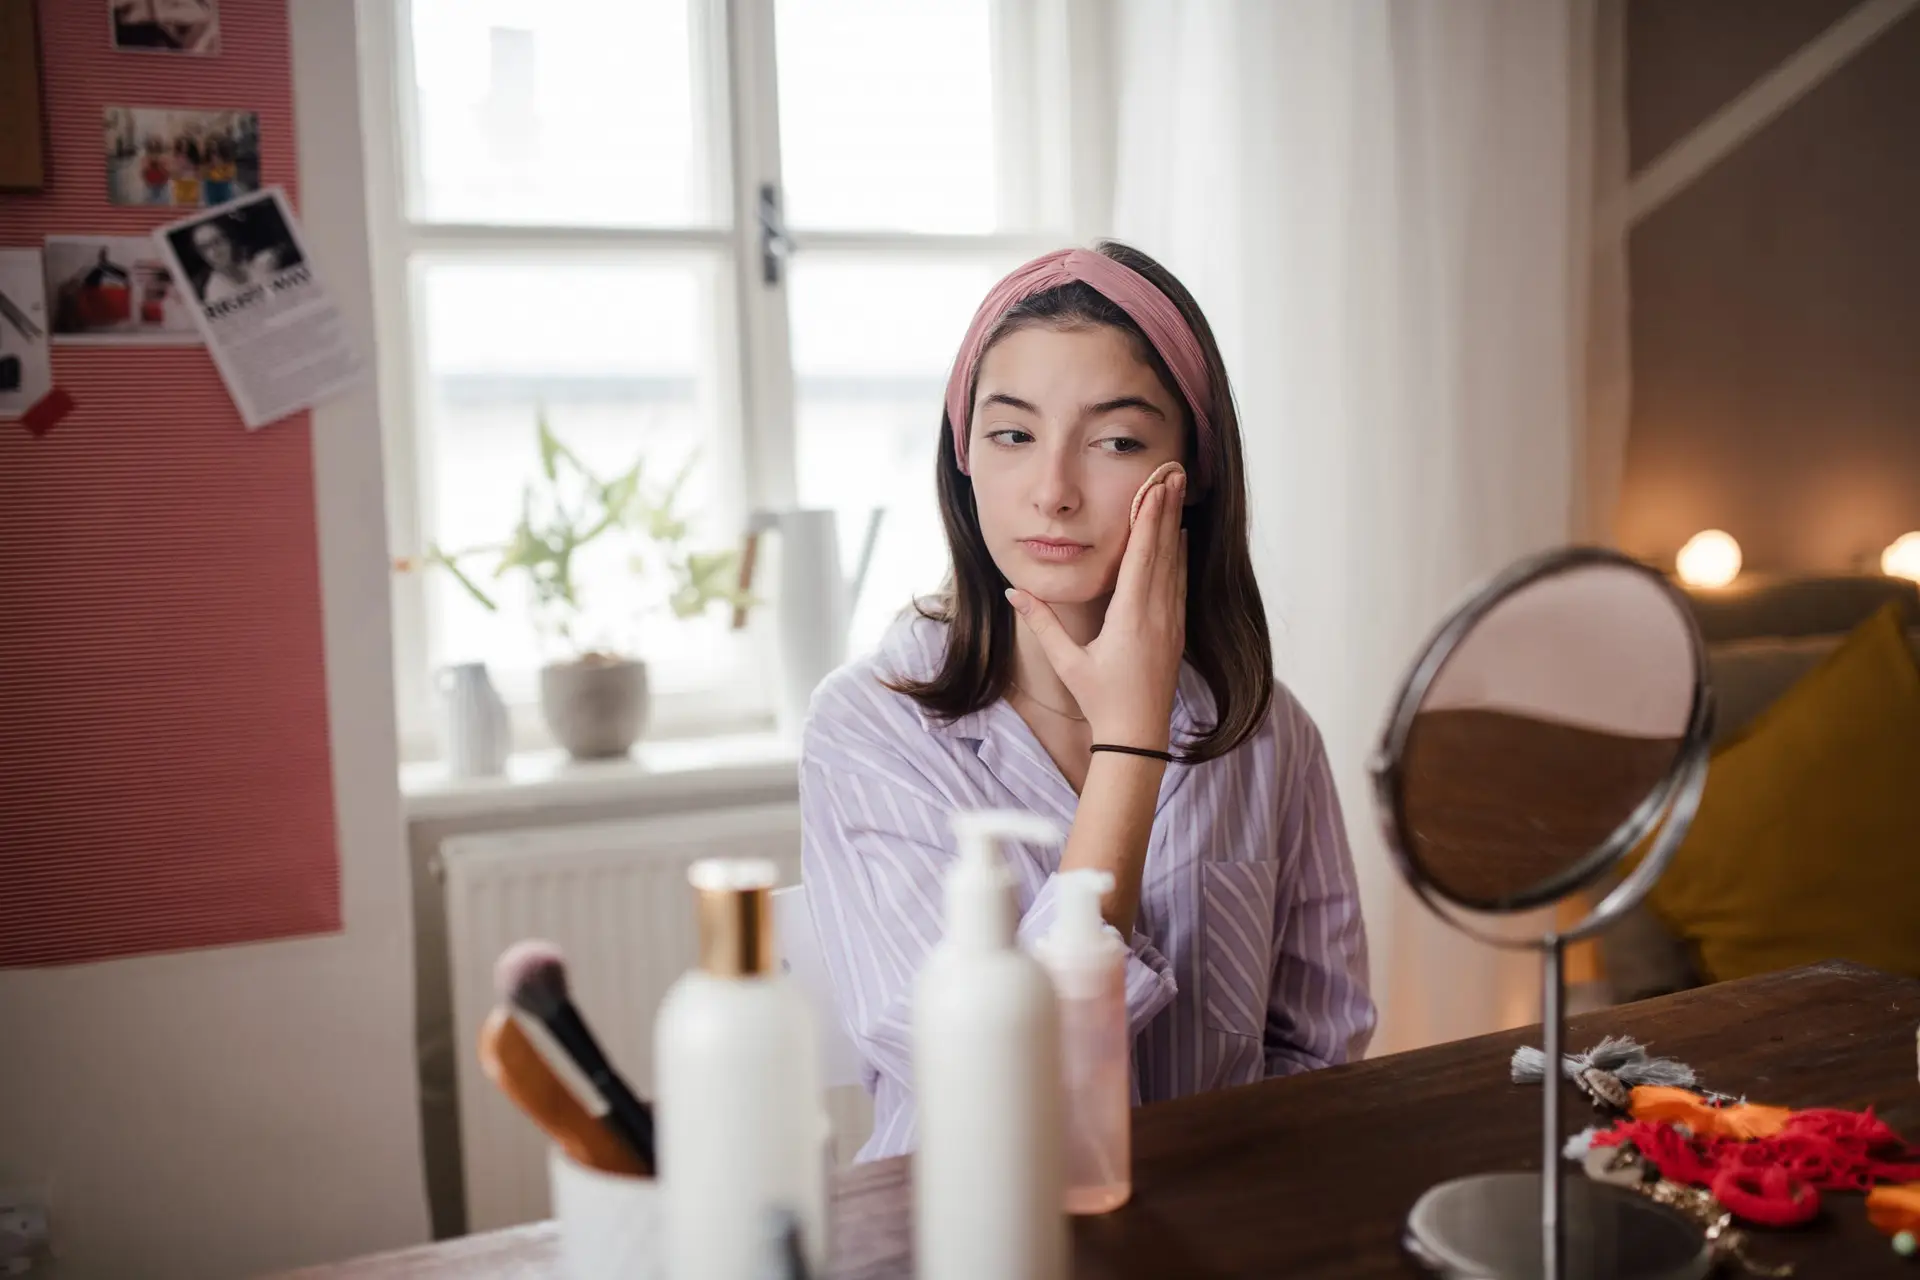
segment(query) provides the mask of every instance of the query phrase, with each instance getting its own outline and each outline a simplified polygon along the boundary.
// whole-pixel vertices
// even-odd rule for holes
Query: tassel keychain
[[[1639,1086],[1664,1086],[1690,1089],[1696,1087],[1697,1077],[1692,1068],[1676,1060],[1651,1057],[1640,1043],[1628,1037],[1606,1037],[1584,1053],[1563,1055],[1562,1072],[1594,1101],[1596,1108],[1627,1112],[1632,1100],[1632,1088]],[[1542,1050],[1523,1045],[1512,1054],[1511,1075],[1515,1083],[1540,1083],[1545,1077],[1545,1055]]]

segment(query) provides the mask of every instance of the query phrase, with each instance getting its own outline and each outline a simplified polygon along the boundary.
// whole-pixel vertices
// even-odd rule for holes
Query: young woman
[[[234,184],[237,168],[235,161],[233,143],[222,135],[209,140],[203,172],[203,191],[205,203],[210,207],[225,203],[233,199],[235,192]]]
[[[140,172],[145,191],[146,203],[164,205],[169,203],[171,190],[171,169],[168,162],[164,142],[155,136],[146,140]]]
[[[181,207],[198,207],[202,204],[200,172],[201,154],[198,142],[191,137],[181,136],[174,141],[171,175],[171,188],[172,204]]]
[[[202,302],[209,305],[242,296],[271,277],[275,266],[272,253],[246,254],[229,224],[232,214],[193,226],[190,242],[207,269],[200,291]]]
[[[953,570],[942,595],[896,623],[876,655],[841,668],[816,692],[802,747],[803,875],[841,1013],[865,1060],[877,1118],[862,1160],[904,1152],[915,1145],[910,1036],[914,974],[942,930],[942,876],[953,854],[947,815],[961,808],[1024,807],[1071,828],[1064,851],[1009,850],[1022,904],[1022,942],[1044,935],[1054,914],[1053,872],[1093,866],[1116,875],[1104,915],[1131,947],[1126,979],[1138,1101],[1155,1101],[1342,1062],[1362,1051],[1374,1027],[1363,929],[1349,852],[1321,738],[1304,711],[1273,678],[1270,641],[1250,559],[1241,445],[1228,378],[1208,325],[1189,293],[1159,263],[1123,245],[1053,252],[1012,272],[982,303],[950,373],[936,475]],[[1128,519],[1140,485],[1169,460],[1186,470],[1150,490],[1132,527]]]

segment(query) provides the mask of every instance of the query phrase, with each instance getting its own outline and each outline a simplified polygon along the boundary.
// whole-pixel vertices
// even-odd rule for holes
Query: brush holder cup
[[[654,1179],[611,1174],[581,1166],[556,1148],[549,1151],[550,1197],[561,1241],[562,1275],[568,1280],[667,1280],[662,1185]]]

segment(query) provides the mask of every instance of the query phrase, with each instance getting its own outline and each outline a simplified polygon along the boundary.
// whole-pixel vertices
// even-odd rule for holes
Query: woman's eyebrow
[[[1162,409],[1143,398],[1135,396],[1124,396],[1087,406],[1082,416],[1098,416],[1126,409],[1137,409],[1165,421],[1167,416]]]
[[[1086,406],[1081,413],[1082,417],[1095,417],[1128,409],[1139,410],[1163,421],[1167,421],[1167,416],[1163,410],[1146,399],[1136,396],[1123,396]],[[981,401],[981,409],[998,405],[1037,415],[1040,411],[1035,405],[1012,395],[1004,393],[994,393]]]

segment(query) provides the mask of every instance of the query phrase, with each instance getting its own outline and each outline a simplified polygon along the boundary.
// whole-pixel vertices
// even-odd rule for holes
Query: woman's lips
[[[1091,546],[1074,542],[1048,539],[1025,539],[1019,543],[1028,554],[1039,560],[1055,563],[1070,561],[1091,550]]]

